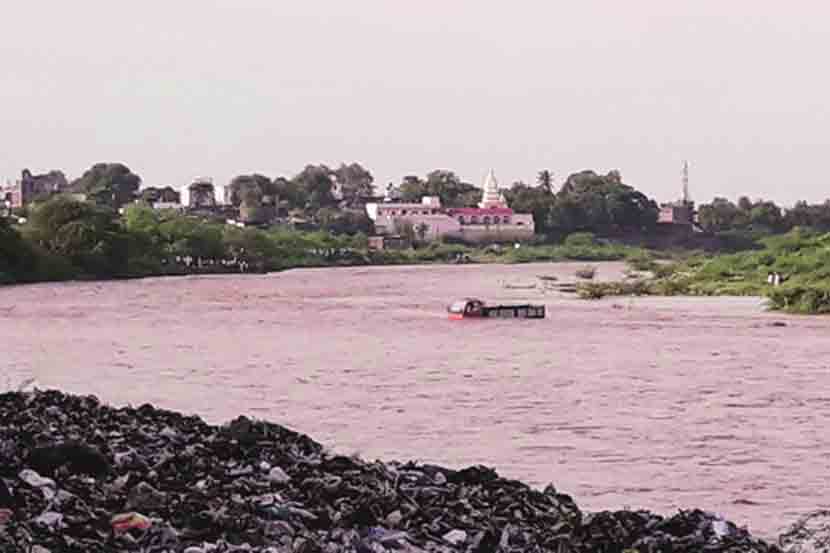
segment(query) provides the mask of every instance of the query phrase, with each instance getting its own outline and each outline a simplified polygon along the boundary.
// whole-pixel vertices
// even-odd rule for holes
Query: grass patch
[[[759,239],[759,249],[718,256],[693,255],[676,262],[660,262],[647,254],[637,253],[628,258],[628,264],[633,270],[629,276],[635,280],[622,283],[593,283],[580,285],[579,296],[593,299],[607,296],[626,295],[768,296],[772,309],[805,314],[830,314],[830,235],[802,229],[796,229],[787,234]],[[770,287],[767,279],[772,272],[778,272],[784,279],[784,286]],[[648,273],[649,277],[637,278],[643,273]]]

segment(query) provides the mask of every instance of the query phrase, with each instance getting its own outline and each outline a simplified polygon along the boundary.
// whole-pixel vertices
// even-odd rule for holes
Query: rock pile
[[[583,513],[571,498],[550,486],[541,491],[499,476],[493,469],[477,466],[456,470],[426,464],[370,462],[330,453],[312,439],[274,424],[239,418],[222,427],[211,426],[199,419],[149,407],[113,409],[95,399],[50,392],[0,394],[0,551],[51,552],[105,552],[122,551],[196,553],[242,551],[319,553],[336,552],[618,552],[763,552],[779,551],[729,522],[702,511],[681,512],[668,519],[645,511]]]
[[[779,541],[781,545],[787,553],[830,553],[830,510],[818,510],[805,515],[780,536]]]

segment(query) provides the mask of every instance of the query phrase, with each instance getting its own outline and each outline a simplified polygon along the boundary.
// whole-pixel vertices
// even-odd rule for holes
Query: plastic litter
[[[118,532],[122,532],[135,529],[142,530],[146,530],[152,526],[152,521],[147,517],[135,512],[131,512],[115,515],[111,520],[111,525],[114,530]]]
[[[91,397],[37,391],[0,394],[0,450],[3,460],[0,474],[13,488],[6,497],[9,520],[0,526],[0,551],[31,551],[35,545],[53,553],[72,552],[281,553],[398,552],[537,553],[639,552],[775,553],[782,551],[713,514],[698,510],[682,511],[666,517],[646,511],[583,512],[572,498],[551,486],[539,490],[501,476],[492,468],[477,465],[459,470],[411,462],[373,462],[329,452],[313,439],[275,424],[240,417],[221,427],[211,426],[198,418],[145,406],[116,409],[104,405]],[[57,444],[84,444],[83,451],[110,469],[96,475],[78,470],[78,465],[60,464],[48,477],[29,464],[33,451],[44,447],[45,436]]]

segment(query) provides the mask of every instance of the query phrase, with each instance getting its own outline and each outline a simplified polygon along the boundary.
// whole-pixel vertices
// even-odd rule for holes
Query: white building
[[[482,201],[479,208],[443,208],[438,197],[423,197],[421,203],[407,203],[395,202],[371,203],[366,205],[367,216],[373,220],[377,233],[383,235],[399,234],[403,224],[410,224],[426,241],[450,237],[473,243],[528,240],[534,236],[535,228],[532,215],[515,213],[507,204],[500,190],[492,169],[485,179]]]

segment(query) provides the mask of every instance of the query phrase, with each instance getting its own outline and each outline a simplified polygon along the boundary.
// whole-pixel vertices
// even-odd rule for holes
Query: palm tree
[[[553,186],[553,179],[551,171],[544,169],[538,173],[537,180],[538,185],[543,188],[549,192],[552,192]]]

